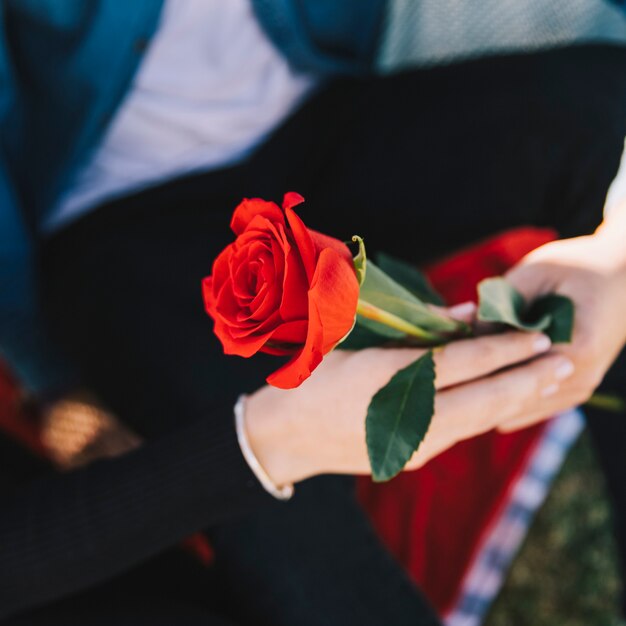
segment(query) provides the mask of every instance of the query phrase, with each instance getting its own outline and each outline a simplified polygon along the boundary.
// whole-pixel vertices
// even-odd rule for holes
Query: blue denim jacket
[[[0,351],[30,390],[45,391],[71,384],[76,378],[59,353],[47,339],[40,320],[36,284],[36,259],[38,224],[85,157],[96,145],[125,93],[158,24],[163,0],[0,0],[0,234]],[[325,76],[365,73],[372,69],[388,0],[252,0],[256,16],[270,37],[294,66]]]

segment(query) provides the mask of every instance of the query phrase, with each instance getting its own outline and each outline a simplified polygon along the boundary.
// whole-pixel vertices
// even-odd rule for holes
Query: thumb
[[[542,271],[541,266],[531,261],[523,260],[505,274],[505,278],[524,298],[527,302],[531,302],[538,297],[551,292],[553,287],[549,284],[548,279],[549,273]]]
[[[464,322],[471,325],[476,319],[477,305],[471,301],[468,301],[448,307],[443,307],[435,305],[428,305],[430,309],[441,314],[449,317],[457,321]]]
[[[470,324],[474,322],[476,318],[477,306],[474,302],[468,301],[447,308],[447,314],[454,319]]]

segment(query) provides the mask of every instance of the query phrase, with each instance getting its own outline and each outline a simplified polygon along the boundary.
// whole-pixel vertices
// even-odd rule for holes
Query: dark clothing
[[[194,422],[117,459],[96,462],[84,469],[61,475],[49,473],[18,487],[14,484],[2,491],[0,511],[0,616],[71,593],[120,573],[130,564],[136,563],[174,544],[199,529],[229,520],[270,500],[250,470],[241,454],[232,424],[232,406],[206,408]]]
[[[40,263],[49,323],[94,389],[121,418],[148,441],[143,450],[75,473],[25,486],[1,501],[0,532],[0,612],[22,610],[128,571],[107,585],[127,590],[146,582],[146,570],[136,565],[192,532],[206,527],[216,551],[216,569],[206,574],[207,592],[188,597],[201,577],[194,568],[165,567],[163,582],[145,593],[108,594],[103,586],[56,605],[25,625],[56,623],[52,616],[72,614],[72,606],[92,608],[95,624],[100,604],[116,624],[131,609],[140,615],[133,624],[150,623],[165,605],[182,610],[176,624],[210,623],[209,614],[226,615],[232,623],[311,626],[435,624],[436,620],[404,573],[381,546],[356,503],[347,479],[318,478],[299,485],[294,500],[284,504],[260,497],[256,483],[247,488],[241,459],[235,460],[231,406],[240,392],[257,388],[278,362],[269,356],[247,360],[223,356],[201,302],[200,279],[210,272],[212,260],[232,237],[227,227],[233,208],[244,195],[280,200],[284,191],[297,190],[308,200],[299,212],[307,225],[340,238],[363,234],[370,253],[383,249],[417,264],[507,228],[525,224],[556,226],[564,237],[591,231],[600,220],[605,193],[617,169],[626,131],[626,50],[608,47],[580,47],[525,56],[492,59],[380,79],[340,81],[316,95],[242,166],[182,179],[112,203],[83,218],[48,241]],[[611,436],[626,443],[626,423],[622,419]],[[241,510],[261,500],[269,502],[246,515]],[[33,558],[33,544],[43,556]],[[620,487],[614,495],[626,502]]]

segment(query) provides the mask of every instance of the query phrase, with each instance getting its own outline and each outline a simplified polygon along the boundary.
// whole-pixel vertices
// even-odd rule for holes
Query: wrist
[[[307,461],[307,455],[303,453],[302,437],[297,426],[300,421],[291,413],[285,398],[287,392],[265,386],[248,397],[246,404],[246,431],[250,448],[269,477],[278,486],[297,482],[315,474]]]
[[[626,240],[626,200],[615,207],[606,217],[594,233],[594,237],[600,246],[602,256],[608,257],[616,272],[626,273],[626,247],[624,243]]]

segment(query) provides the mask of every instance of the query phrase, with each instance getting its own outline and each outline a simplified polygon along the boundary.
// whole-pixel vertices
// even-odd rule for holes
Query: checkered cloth
[[[508,501],[487,531],[463,580],[461,593],[455,607],[445,617],[445,626],[479,626],[485,618],[493,601],[501,588],[509,568],[525,537],[537,511],[544,501],[554,479],[561,467],[569,450],[584,428],[584,418],[582,412],[577,409],[562,414],[551,421],[540,438],[523,471],[512,485]]]

